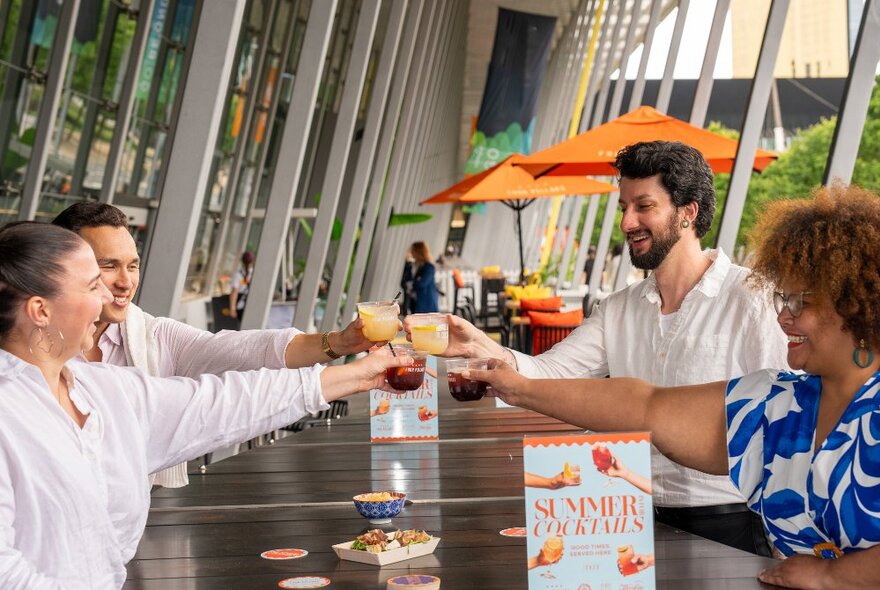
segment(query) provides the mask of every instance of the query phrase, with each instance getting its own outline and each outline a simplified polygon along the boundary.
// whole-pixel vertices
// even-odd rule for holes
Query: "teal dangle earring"
[[[867,348],[864,339],[861,339],[858,347],[855,348],[853,352],[853,362],[860,368],[867,368],[873,363],[874,357],[873,351]],[[862,351],[866,353],[866,359],[864,363],[861,362]]]

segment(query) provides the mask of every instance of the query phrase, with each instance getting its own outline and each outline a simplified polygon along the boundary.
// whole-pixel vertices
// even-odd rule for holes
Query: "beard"
[[[649,231],[652,242],[651,248],[647,252],[640,254],[635,254],[631,241],[629,244],[630,255],[633,266],[642,270],[654,270],[663,262],[673,247],[681,238],[679,214],[676,212],[670,215],[669,221],[665,229],[660,233],[655,234]]]

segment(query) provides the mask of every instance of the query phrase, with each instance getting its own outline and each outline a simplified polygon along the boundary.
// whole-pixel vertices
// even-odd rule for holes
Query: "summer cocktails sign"
[[[387,370],[402,373],[398,375],[386,374],[386,379],[392,387],[401,388],[396,392],[392,392],[376,389],[370,391],[371,442],[422,441],[439,440],[438,419],[437,357],[421,355],[412,367],[404,367]],[[416,376],[414,390],[407,382],[419,367],[424,373],[423,381]]]
[[[531,590],[576,590],[587,587],[593,590],[655,589],[650,459],[650,437],[648,433],[618,433],[524,438],[524,468],[529,584]]]

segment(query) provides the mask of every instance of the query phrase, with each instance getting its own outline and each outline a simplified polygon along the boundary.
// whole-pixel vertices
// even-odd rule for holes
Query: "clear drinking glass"
[[[474,401],[483,398],[488,388],[488,383],[465,378],[462,374],[463,371],[470,369],[486,370],[488,367],[488,359],[484,358],[468,359],[463,358],[461,359],[450,359],[446,361],[447,375],[449,390],[451,395],[458,401]]]
[[[362,330],[365,337],[372,342],[378,342],[389,341],[395,338],[398,332],[398,324],[399,308],[396,302],[392,300],[364,302],[357,304],[359,316],[363,319],[365,324]]]
[[[386,380],[391,387],[399,391],[411,391],[419,389],[424,381],[426,357],[424,352],[416,350],[410,345],[393,345],[394,354],[399,357],[404,356],[410,357],[414,360],[412,365],[400,367],[391,367],[387,369],[385,374]]]
[[[448,332],[447,315],[438,313],[426,313],[410,315],[412,324],[411,335],[413,347],[418,350],[422,350],[430,354],[437,355],[442,354],[448,346]]]

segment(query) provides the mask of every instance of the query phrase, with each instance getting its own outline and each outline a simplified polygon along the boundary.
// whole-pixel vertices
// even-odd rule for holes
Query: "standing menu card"
[[[650,590],[655,589],[653,515],[651,488],[650,433],[614,433],[553,436],[529,436],[524,438],[524,464],[529,590],[578,590],[584,588],[595,590]]]
[[[389,392],[378,389],[370,390],[371,442],[427,441],[439,440],[438,421],[438,401],[437,358],[428,354],[425,364],[424,380],[419,388],[411,391]],[[401,367],[405,371],[408,367]]]

